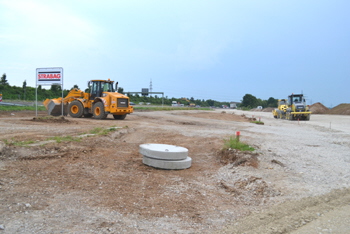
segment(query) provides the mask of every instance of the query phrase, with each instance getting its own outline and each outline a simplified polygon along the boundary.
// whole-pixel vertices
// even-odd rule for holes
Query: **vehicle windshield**
[[[302,102],[302,97],[300,96],[293,96],[293,102],[299,102],[297,103]]]
[[[90,92],[90,100],[92,100],[96,97],[102,97],[102,93],[105,92],[114,92],[113,83],[113,82],[96,81],[92,81],[88,83],[88,88],[87,92]]]
[[[305,100],[303,96],[303,95],[298,94],[296,95],[292,95],[288,96],[288,105],[292,105],[294,103],[301,104],[305,104]]]
[[[103,92],[114,92],[113,84],[111,83],[105,82],[101,82],[101,85]]]

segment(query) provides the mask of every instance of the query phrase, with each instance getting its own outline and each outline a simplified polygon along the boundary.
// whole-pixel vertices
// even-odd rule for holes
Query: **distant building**
[[[230,102],[230,108],[232,109],[236,109],[238,104],[241,104],[238,102]]]

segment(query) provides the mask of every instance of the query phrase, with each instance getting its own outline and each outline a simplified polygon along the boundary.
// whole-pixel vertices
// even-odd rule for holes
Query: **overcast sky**
[[[152,92],[164,92],[164,96],[180,98],[211,99],[222,101],[240,101],[245,94],[251,94],[261,99],[276,98],[285,98],[292,93],[305,93],[308,104],[320,102],[329,107],[333,107],[341,103],[350,103],[350,0],[248,0],[243,1],[225,0],[82,0],[0,0],[0,76],[5,72],[10,85],[22,86],[25,79],[28,86],[36,87],[36,68],[55,67],[64,67],[64,89],[70,89],[76,84],[82,89],[86,88],[88,80],[109,78],[119,82],[119,86],[130,92],[139,92],[143,88],[149,88],[152,79]]]

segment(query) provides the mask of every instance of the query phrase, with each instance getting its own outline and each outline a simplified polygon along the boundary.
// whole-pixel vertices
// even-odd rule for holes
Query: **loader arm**
[[[63,99],[63,105],[65,106],[69,103],[78,98],[84,98],[84,92],[76,88],[74,88],[68,93],[66,97],[62,99],[61,96],[60,98],[52,99],[46,99],[43,103],[43,104],[48,111],[48,113],[49,115],[58,116],[62,114],[62,101]],[[66,112],[65,109],[67,108],[64,108],[64,112]]]

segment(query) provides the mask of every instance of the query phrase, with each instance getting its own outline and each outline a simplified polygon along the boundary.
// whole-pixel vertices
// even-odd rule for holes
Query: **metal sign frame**
[[[37,68],[36,71],[36,117],[38,112],[37,109],[38,105],[37,98],[37,89],[39,85],[47,86],[54,85],[59,85],[61,86],[62,96],[62,101],[63,99],[63,68],[61,67],[49,67],[47,68]],[[62,117],[63,115],[63,100],[62,102]]]

